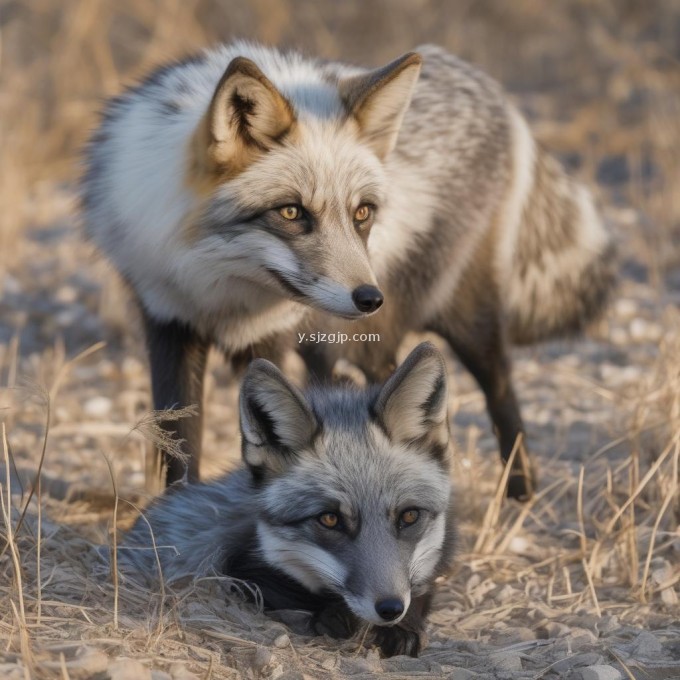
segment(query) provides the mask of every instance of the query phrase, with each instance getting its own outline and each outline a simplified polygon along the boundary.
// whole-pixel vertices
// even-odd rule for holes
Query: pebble
[[[284,633],[278,636],[274,641],[274,646],[278,649],[282,649],[286,648],[290,646],[290,639],[288,635]]]
[[[267,648],[263,646],[258,646],[255,651],[253,662],[253,667],[258,670],[261,670],[272,662],[273,658],[272,652]]]
[[[614,306],[615,312],[618,316],[628,319],[634,317],[638,312],[637,306],[633,300],[625,298],[623,298],[616,301]]]
[[[173,680],[199,680],[198,676],[192,672],[188,670],[184,664],[173,664],[170,669],[170,673]]]
[[[137,660],[126,658],[122,658],[115,661],[108,666],[107,671],[110,680],[152,680],[151,671]]]
[[[571,630],[567,625],[554,621],[549,621],[537,629],[536,634],[537,638],[542,639],[553,639],[566,636],[570,634]]]
[[[109,415],[113,406],[112,400],[106,397],[100,396],[99,396],[88,399],[83,406],[83,410],[86,415],[95,418],[103,418]]]
[[[450,680],[473,680],[480,677],[477,673],[461,667],[451,666],[446,666],[445,669],[448,673],[447,678]]]
[[[589,653],[575,654],[562,659],[551,666],[551,670],[557,673],[561,676],[567,674],[571,669],[584,666],[592,667],[601,664],[603,660],[602,656],[594,652]]]
[[[629,330],[632,340],[638,342],[658,341],[662,337],[662,332],[661,328],[658,324],[652,323],[643,319],[637,318],[631,321]]]
[[[581,678],[583,680],[620,680],[622,677],[621,673],[614,667],[607,665],[594,665],[580,670]]]
[[[600,635],[605,634],[609,634],[620,627],[618,616],[614,615],[604,615],[596,624],[596,630]]]
[[[511,540],[508,546],[509,550],[514,553],[520,555],[527,555],[531,553],[532,547],[529,541],[525,538],[521,536],[514,536]]]
[[[63,285],[56,290],[55,299],[59,302],[65,304],[73,304],[78,298],[78,292],[76,288],[72,286],[68,285]]]
[[[2,288],[6,294],[17,294],[21,292],[21,285],[18,279],[9,274],[5,274],[4,280],[2,283]]]
[[[4,680],[25,680],[26,677],[29,677],[22,668],[14,664],[0,664],[0,677]]]
[[[129,380],[144,374],[144,365],[134,357],[127,356],[123,359],[121,367],[124,377]]]
[[[631,644],[633,655],[648,658],[654,658],[663,652],[663,647],[659,640],[651,633],[643,630]]]
[[[517,653],[496,653],[491,655],[491,659],[493,662],[496,669],[502,671],[516,672],[523,670],[521,658]]]
[[[325,670],[330,671],[335,669],[337,665],[337,662],[335,658],[330,657],[326,659],[321,663],[321,667]]]
[[[152,680],[173,680],[172,676],[164,671],[156,670],[151,670],[151,676]]]
[[[671,606],[677,605],[679,600],[678,595],[676,591],[673,587],[669,587],[661,590],[661,598],[662,602],[666,605]]]

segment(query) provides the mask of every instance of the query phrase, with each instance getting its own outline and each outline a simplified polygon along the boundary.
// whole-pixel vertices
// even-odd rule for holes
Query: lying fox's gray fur
[[[435,578],[445,572],[452,553],[453,525],[449,472],[446,374],[444,362],[433,346],[423,342],[385,384],[362,392],[345,387],[329,387],[302,394],[270,363],[260,358],[252,363],[242,384],[240,399],[243,466],[214,482],[171,488],[144,512],[119,546],[119,565],[124,572],[136,578],[158,576],[150,529],[154,538],[164,580],[168,582],[215,573],[241,578],[258,586],[268,609],[301,609],[313,612],[316,631],[350,637],[364,622],[373,625],[372,638],[385,654],[418,654]]]

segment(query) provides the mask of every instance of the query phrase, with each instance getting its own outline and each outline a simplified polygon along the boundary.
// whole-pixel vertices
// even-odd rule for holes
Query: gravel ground
[[[450,406],[455,445],[452,477],[456,492],[460,537],[454,569],[441,581],[428,631],[429,643],[419,659],[382,659],[358,639],[342,643],[306,634],[306,617],[295,611],[268,617],[244,603],[237,584],[224,579],[187,584],[173,592],[136,591],[97,573],[98,546],[113,541],[149,499],[144,490],[144,453],[153,430],[146,364],[137,316],[111,272],[77,235],[73,181],[48,180],[34,186],[22,208],[20,229],[0,231],[0,450],[1,507],[0,550],[0,678],[90,678],[120,680],[215,678],[520,678],[615,679],[680,678],[680,215],[680,69],[680,11],[671,2],[654,2],[669,17],[662,27],[635,32],[609,9],[579,34],[579,20],[563,25],[565,9],[548,14],[527,0],[514,20],[504,3],[488,3],[487,14],[471,12],[465,27],[442,34],[434,24],[408,44],[428,39],[456,46],[497,75],[516,93],[539,138],[579,175],[597,186],[605,215],[621,240],[621,282],[609,312],[584,338],[514,350],[514,375],[540,480],[539,494],[529,505],[494,501],[501,468],[481,394],[471,378],[447,352],[451,384]],[[208,477],[232,466],[238,459],[237,382],[219,356],[213,355],[206,390],[205,473]],[[488,40],[494,20],[517,39],[518,45]],[[328,55],[352,43],[344,18]],[[388,58],[396,48],[388,31],[381,41]],[[363,45],[356,57],[383,57]],[[300,363],[291,356],[287,369],[299,376]],[[13,185],[7,180],[0,188],[2,202]],[[402,347],[402,356],[420,339],[413,337]],[[13,46],[11,31],[3,29],[3,41]],[[44,451],[39,489],[34,484]]]

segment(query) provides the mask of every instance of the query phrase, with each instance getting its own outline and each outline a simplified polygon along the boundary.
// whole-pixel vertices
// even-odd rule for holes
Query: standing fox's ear
[[[417,346],[384,385],[373,408],[378,421],[392,441],[405,444],[417,442],[429,448],[433,456],[444,462],[447,458],[449,434],[448,419],[448,403],[446,369],[442,356],[432,344],[425,342]]]
[[[253,61],[242,56],[232,60],[218,84],[209,107],[206,119],[208,154],[213,163],[233,171],[242,169],[261,152],[268,149],[289,131],[296,119],[291,106]]]
[[[378,157],[382,159],[394,148],[403,117],[409,105],[414,87],[420,72],[422,57],[416,53],[408,53],[384,67],[361,75],[349,77],[340,81],[338,87],[340,95],[348,111],[358,124],[361,136],[373,149]]]
[[[290,383],[272,363],[263,359],[257,359],[251,363],[242,383],[239,402],[242,439],[242,456],[255,475],[261,476],[266,472],[278,473],[285,469],[301,450],[311,446],[318,429],[316,419],[300,390]]]

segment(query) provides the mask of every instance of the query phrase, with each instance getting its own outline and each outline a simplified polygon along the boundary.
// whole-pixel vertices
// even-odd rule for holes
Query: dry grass
[[[624,677],[673,677],[672,657],[680,658],[680,533],[680,314],[680,13],[672,0],[562,3],[547,11],[540,0],[465,2],[383,0],[320,4],[311,0],[239,3],[204,0],[37,0],[30,2],[1,0],[0,160],[0,471],[0,678],[150,677],[138,663],[176,678],[309,677],[389,675],[444,677],[463,666],[485,677],[577,677],[574,664],[615,664]],[[501,472],[479,391],[452,361],[451,406],[458,446],[453,474],[458,493],[461,542],[455,572],[442,583],[431,627],[432,643],[421,660],[382,661],[354,640],[343,644],[299,635],[300,617],[288,614],[283,625],[242,604],[237,582],[211,579],[173,592],[146,593],[98,572],[97,545],[112,541],[146,501],[143,485],[145,439],[155,436],[139,332],[106,273],[72,232],[77,153],[95,120],[100,100],[155,64],[233,35],[298,46],[311,53],[377,64],[424,41],[442,43],[491,72],[516,92],[543,142],[576,166],[580,175],[599,184],[607,216],[618,224],[623,244],[624,275],[620,295],[598,335],[581,342],[518,352],[514,370],[541,476],[539,495],[524,507],[503,501],[496,485]],[[208,386],[206,445],[212,471],[236,461],[235,383],[215,360]],[[654,642],[640,636],[643,628],[654,630]]]

